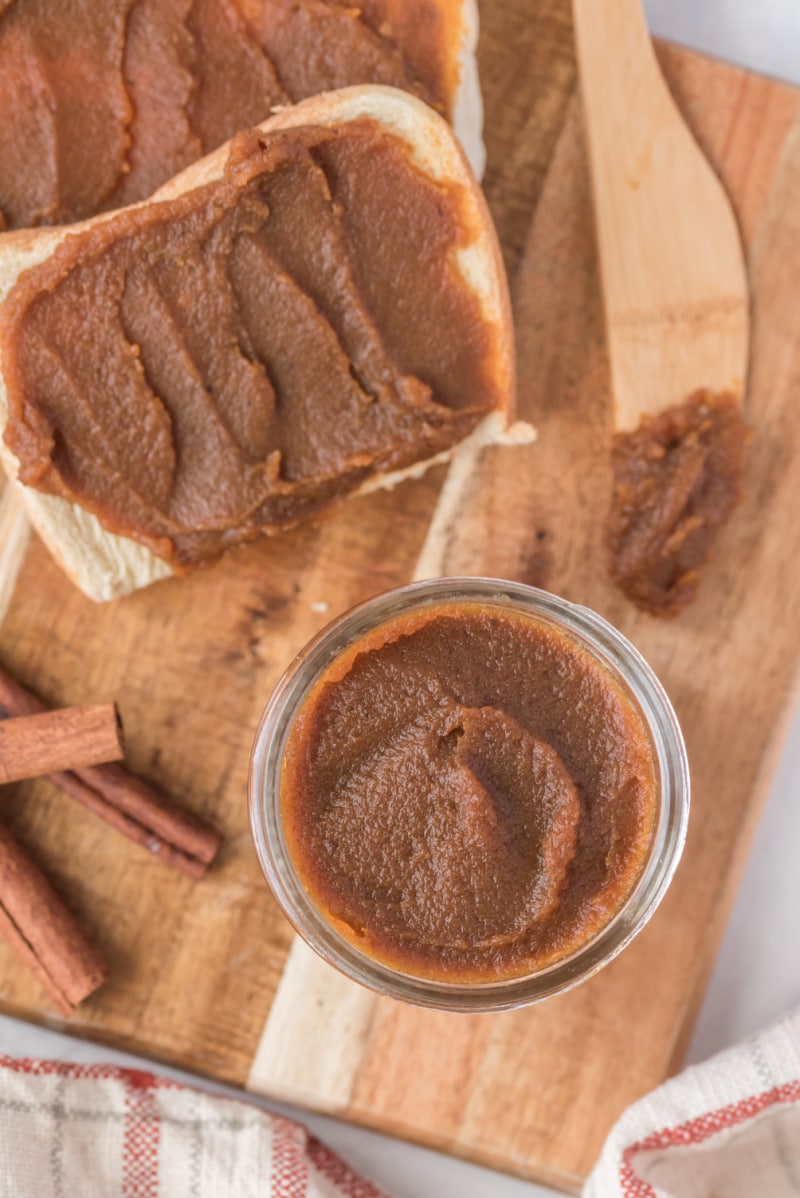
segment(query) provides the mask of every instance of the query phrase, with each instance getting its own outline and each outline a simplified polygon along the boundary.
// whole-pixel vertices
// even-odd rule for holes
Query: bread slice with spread
[[[15,231],[0,236],[0,399],[4,463],[20,485],[31,521],[68,574],[92,599],[106,600],[217,558],[227,547],[291,526],[341,498],[389,485],[447,459],[464,439],[500,439],[514,408],[513,338],[506,281],[497,239],[482,193],[448,124],[419,99],[395,89],[362,85],[308,99],[247,130],[167,183],[149,200],[66,228]]]
[[[100,7],[96,0],[1,0],[0,19],[0,230],[72,223],[143,200],[172,177],[243,130],[266,119],[272,110],[344,86],[375,84],[396,86],[430,103],[452,123],[478,176],[483,166],[482,115],[475,57],[477,33],[476,0],[317,0],[104,0]]]

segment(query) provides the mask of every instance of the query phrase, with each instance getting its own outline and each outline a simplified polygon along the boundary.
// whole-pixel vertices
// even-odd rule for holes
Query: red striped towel
[[[627,1110],[612,1130],[599,1161],[584,1189],[584,1198],[788,1198],[800,1194],[800,1010],[746,1041],[675,1077]]]
[[[213,1096],[145,1072],[120,1068],[0,1057],[0,1194],[22,1198],[270,1198],[387,1198],[383,1191],[357,1176],[344,1162],[300,1126],[240,1101]]]

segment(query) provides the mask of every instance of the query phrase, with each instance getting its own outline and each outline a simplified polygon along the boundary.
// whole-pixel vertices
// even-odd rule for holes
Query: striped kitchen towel
[[[629,1108],[613,1128],[597,1165],[583,1190],[583,1198],[796,1198],[800,1193],[800,1010],[739,1045],[683,1072]]]
[[[345,1163],[300,1126],[242,1102],[197,1091],[146,1072],[120,1068],[0,1057],[0,1195],[26,1198],[237,1198],[387,1198],[383,1191],[354,1174]]]

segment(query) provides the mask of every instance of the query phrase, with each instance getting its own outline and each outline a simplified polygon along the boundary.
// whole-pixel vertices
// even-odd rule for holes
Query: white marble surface
[[[797,880],[800,857],[800,711],[792,724],[784,752],[688,1055],[696,1061],[742,1037],[800,1001],[800,954],[792,949],[797,945],[798,888]],[[660,35],[726,59],[800,83],[800,0],[645,0],[651,27]],[[398,1198],[550,1198],[553,1192],[431,1152],[322,1118],[302,1115],[313,1131]],[[133,1058],[0,1018],[0,1053],[51,1056],[72,1060],[130,1062]]]
[[[710,55],[792,82],[800,82],[800,3],[796,0],[643,0],[651,29],[655,34],[702,51]]]

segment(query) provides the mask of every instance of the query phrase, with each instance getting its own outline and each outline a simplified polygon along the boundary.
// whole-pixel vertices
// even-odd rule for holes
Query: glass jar
[[[479,577],[452,577],[420,582],[379,595],[337,618],[306,646],[283,675],[267,705],[256,734],[249,777],[250,820],[257,855],[268,882],[282,910],[299,934],[321,957],[349,977],[378,993],[419,1005],[454,1011],[496,1011],[530,1004],[573,987],[613,959],[641,931],[661,901],[677,867],[685,840],[689,808],[689,772],[684,743],[674,711],[659,681],[636,649],[610,624],[594,612],[537,589],[518,583]],[[427,607],[472,602],[537,618],[571,637],[615,678],[642,715],[650,733],[658,792],[658,815],[648,857],[638,881],[624,905],[599,932],[570,955],[534,973],[508,979],[467,983],[425,979],[402,971],[366,955],[334,929],[308,895],[289,855],[281,819],[281,781],[285,748],[293,720],[321,673],[353,643],[390,620]]]

